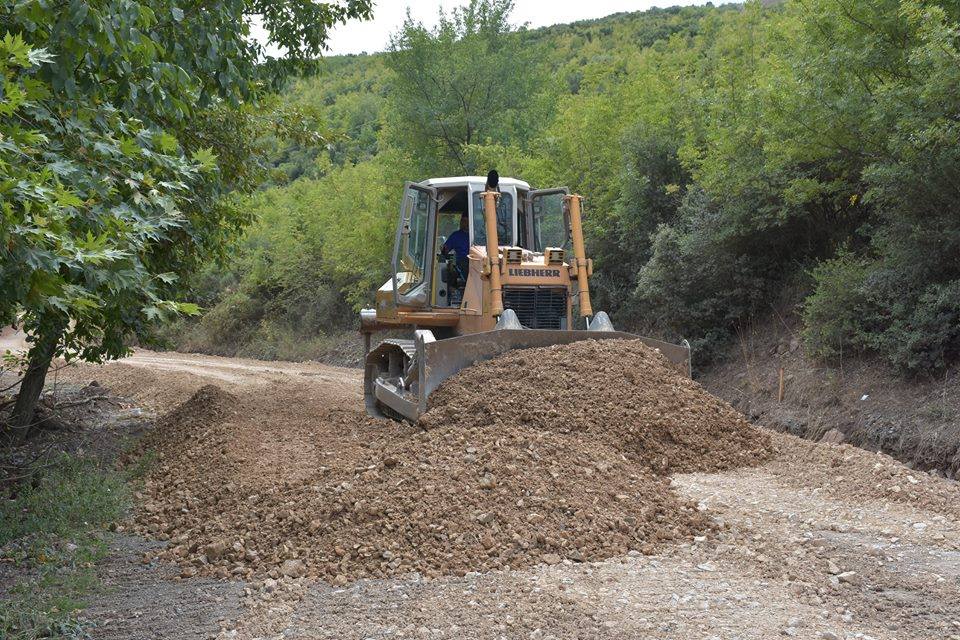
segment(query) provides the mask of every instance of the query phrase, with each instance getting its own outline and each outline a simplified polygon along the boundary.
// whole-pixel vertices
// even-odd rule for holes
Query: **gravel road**
[[[155,546],[134,536],[118,535],[102,576],[108,588],[86,613],[95,638],[596,638],[719,639],[776,638],[873,639],[960,638],[960,531],[957,512],[960,496],[956,483],[911,471],[887,457],[842,446],[815,445],[776,435],[777,456],[760,467],[715,473],[673,475],[672,487],[681,496],[692,500],[719,525],[718,533],[667,546],[648,556],[637,552],[598,562],[557,564],[428,579],[415,574],[384,580],[365,579],[339,587],[301,577],[245,581],[182,578],[172,563],[140,559]],[[273,363],[194,355],[139,352],[120,363],[69,368],[60,376],[80,382],[93,380],[159,414],[171,409],[208,383],[240,397],[262,398],[271,415],[250,420],[250,429],[258,429],[258,455],[249,466],[267,465],[276,476],[319,459],[294,428],[285,429],[285,412],[300,417],[321,411],[361,412],[360,371],[313,364]],[[343,441],[343,455],[350,455],[350,433],[330,433]]]

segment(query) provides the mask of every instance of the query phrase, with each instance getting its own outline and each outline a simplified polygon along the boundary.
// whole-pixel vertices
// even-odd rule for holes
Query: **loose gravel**
[[[632,552],[651,553],[664,543],[711,533],[715,528],[694,504],[672,493],[666,472],[715,470],[760,463],[772,453],[769,437],[698,385],[674,372],[658,353],[634,341],[589,341],[575,344],[514,352],[464,371],[440,386],[419,426],[376,420],[355,411],[324,409],[297,400],[295,386],[266,399],[234,395],[209,384],[163,418],[143,444],[160,458],[144,489],[143,506],[136,516],[138,531],[169,543],[158,555],[182,565],[182,576],[321,578],[337,586],[365,577],[388,577],[416,572],[426,576],[463,575],[468,572],[604,559]],[[289,451],[289,460],[257,458],[263,438],[281,437],[283,446],[270,446],[272,453]]]

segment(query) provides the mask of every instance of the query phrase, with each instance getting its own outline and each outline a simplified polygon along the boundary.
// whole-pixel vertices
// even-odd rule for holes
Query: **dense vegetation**
[[[597,262],[597,305],[611,310],[620,324],[694,342],[701,363],[716,355],[744,318],[796,306],[802,318],[808,352],[829,359],[852,353],[876,352],[904,373],[921,374],[944,367],[960,355],[960,15],[957,3],[927,0],[790,0],[780,4],[661,9],[530,31],[508,25],[509,2],[474,2],[430,31],[411,21],[398,27],[391,52],[330,59],[322,74],[293,83],[283,96],[287,105],[319,109],[320,120],[334,133],[325,149],[274,143],[274,185],[243,204],[258,219],[227,266],[212,268],[197,285],[211,311],[191,333],[193,344],[228,352],[296,356],[283,348],[346,326],[384,278],[401,181],[498,167],[502,174],[522,176],[538,186],[567,185],[587,195],[589,247]],[[422,69],[450,96],[478,85],[510,88],[488,93],[489,103],[466,103],[417,90],[415,70]]]

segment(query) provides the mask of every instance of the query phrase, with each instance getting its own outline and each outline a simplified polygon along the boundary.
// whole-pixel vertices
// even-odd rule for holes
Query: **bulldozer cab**
[[[455,308],[460,306],[470,273],[467,256],[456,253],[448,243],[458,232],[465,215],[470,247],[484,247],[487,242],[482,194],[486,190],[484,177],[471,176],[432,179],[419,183],[409,182],[405,185],[394,249],[392,285],[394,305],[418,308]],[[541,255],[549,248],[570,249],[571,231],[564,198],[570,192],[565,188],[533,190],[524,181],[506,178],[500,182],[496,210],[497,246],[516,247]]]

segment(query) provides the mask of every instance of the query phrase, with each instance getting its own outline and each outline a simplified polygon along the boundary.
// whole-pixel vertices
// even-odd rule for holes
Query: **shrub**
[[[808,354],[818,358],[833,359],[851,352],[872,352],[885,358],[900,372],[913,376],[928,374],[944,369],[960,355],[960,280],[924,285],[923,273],[890,266],[882,259],[872,261],[841,252],[839,257],[821,263],[811,272],[816,284],[814,292],[805,300],[803,337]]]
[[[723,213],[711,205],[705,194],[696,189],[687,194],[680,211],[683,222],[675,226],[661,225],[652,237],[652,255],[640,271],[638,283],[629,302],[628,313],[658,333],[675,340],[684,337],[690,340],[699,364],[706,364],[716,358],[729,338],[738,319],[749,316],[766,297],[769,288],[770,276],[755,255],[731,248],[731,238],[725,236],[718,222]]]
[[[813,269],[811,274],[815,282],[815,290],[805,301],[803,311],[804,326],[802,336],[807,353],[818,358],[831,359],[841,356],[846,348],[858,349],[864,346],[861,334],[863,314],[868,303],[868,296],[863,286],[870,272],[870,264],[867,260],[859,259],[848,253],[842,253],[836,258],[822,262]]]
[[[888,329],[882,333],[881,344],[885,355],[896,368],[908,374],[915,375],[940,371],[960,356],[960,279],[948,283],[932,285],[923,290],[916,300],[901,316],[894,317]]]

